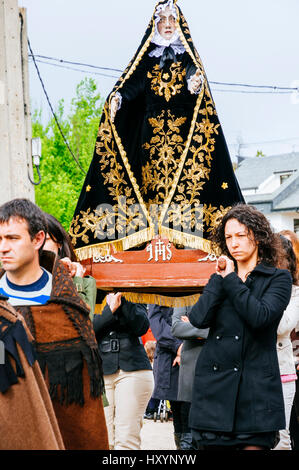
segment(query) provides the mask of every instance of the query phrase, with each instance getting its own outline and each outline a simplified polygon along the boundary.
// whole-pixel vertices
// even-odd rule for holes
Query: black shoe
[[[154,413],[148,412],[144,414],[144,419],[154,419]]]
[[[174,437],[176,449],[179,450],[181,449],[181,433],[174,433]]]
[[[194,449],[192,441],[192,434],[190,433],[182,433],[180,437],[180,449],[183,450],[189,450]]]

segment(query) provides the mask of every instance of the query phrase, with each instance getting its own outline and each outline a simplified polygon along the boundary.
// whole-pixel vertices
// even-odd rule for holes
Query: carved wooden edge
[[[166,239],[157,238],[152,240],[143,250],[135,250],[121,251],[110,254],[99,256],[81,262],[86,268],[86,275],[92,275],[96,280],[97,288],[109,291],[115,289],[132,292],[141,290],[145,292],[173,292],[179,288],[182,292],[199,292],[207,283],[211,275],[215,272],[216,264],[216,256],[198,249],[178,249]]]

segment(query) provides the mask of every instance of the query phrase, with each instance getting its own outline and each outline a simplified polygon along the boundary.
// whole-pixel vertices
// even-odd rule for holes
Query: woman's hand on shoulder
[[[68,271],[71,277],[75,277],[76,276],[80,277],[84,277],[84,276],[86,269],[83,265],[78,262],[72,262],[69,257],[65,257],[60,260],[64,265]]]
[[[118,309],[121,304],[121,298],[122,294],[119,292],[115,294],[111,293],[107,295],[106,301],[112,313],[113,313]]]

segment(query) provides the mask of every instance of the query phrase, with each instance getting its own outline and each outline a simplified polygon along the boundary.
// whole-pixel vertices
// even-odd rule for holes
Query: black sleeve
[[[242,281],[235,272],[228,275],[223,279],[223,286],[231,302],[242,319],[254,329],[258,329],[265,328],[274,322],[279,321],[290,300],[292,287],[292,281],[290,273],[285,270],[277,270],[271,281],[268,288],[265,292],[261,299],[257,299],[254,295],[252,295],[249,289]]]
[[[120,319],[122,316],[122,318],[128,328],[133,334],[137,336],[141,336],[146,333],[149,327],[149,319],[148,319],[146,306],[142,304],[134,303],[122,299]]]
[[[223,288],[223,280],[221,276],[217,274],[213,274],[210,279],[208,283],[205,287],[203,292],[196,304],[192,308],[189,317],[190,323],[194,326],[198,328],[208,328],[211,324],[219,306],[224,299],[227,295]]]
[[[112,329],[117,326],[125,326],[126,330],[137,336],[141,336],[146,333],[149,327],[149,322],[145,305],[132,303],[122,298],[121,306],[113,313],[108,305],[105,306],[102,313],[94,315],[93,325],[95,334],[101,336],[102,330]]]
[[[110,326],[113,328],[114,323],[115,324],[117,320],[112,313],[110,307],[106,305],[103,310],[101,314],[95,314],[93,320],[93,324],[94,330],[96,335],[100,335],[102,331],[106,328]]]
[[[124,81],[123,85],[117,90],[121,95],[123,100],[126,102],[130,102],[138,97],[144,92],[145,88],[145,84],[147,71],[144,63],[138,65],[138,68],[134,72],[128,79]]]

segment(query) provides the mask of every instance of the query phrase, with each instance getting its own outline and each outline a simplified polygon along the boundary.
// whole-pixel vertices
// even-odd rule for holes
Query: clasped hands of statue
[[[202,75],[201,70],[197,69],[196,73],[191,77],[189,83],[189,87],[188,87],[191,94],[196,94],[202,85]],[[110,108],[110,117],[112,122],[114,122],[116,114],[119,108],[119,97],[118,95],[114,95],[111,99]]]

